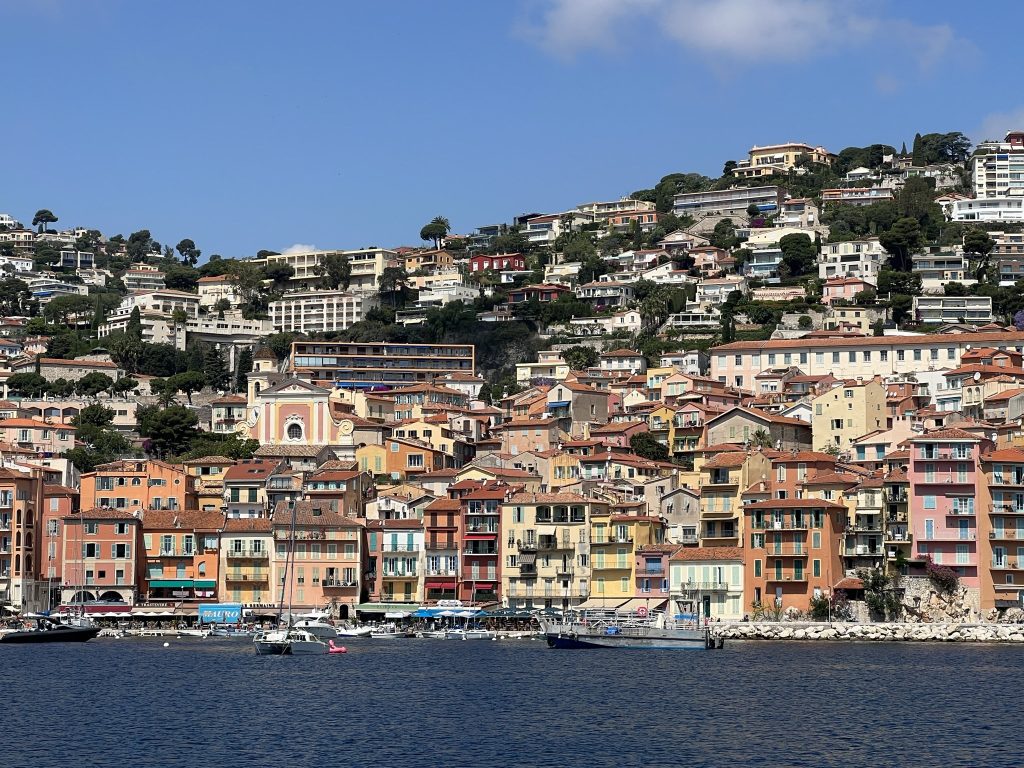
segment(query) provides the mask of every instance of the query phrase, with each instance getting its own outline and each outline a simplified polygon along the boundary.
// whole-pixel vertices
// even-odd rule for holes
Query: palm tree
[[[751,447],[773,448],[773,442],[770,434],[766,429],[760,428],[751,435],[750,442]]]

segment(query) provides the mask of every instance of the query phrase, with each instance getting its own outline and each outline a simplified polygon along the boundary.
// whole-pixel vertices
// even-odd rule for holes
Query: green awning
[[[355,608],[356,612],[373,613],[382,613],[400,611],[405,611],[412,612],[419,608],[419,603],[360,603]]]
[[[152,588],[183,588],[212,589],[216,589],[216,580],[210,580],[175,579],[165,580],[158,580],[149,580],[149,586]]]

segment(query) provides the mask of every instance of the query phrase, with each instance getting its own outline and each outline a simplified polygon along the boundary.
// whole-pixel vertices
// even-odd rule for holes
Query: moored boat
[[[293,628],[274,630],[258,633],[254,638],[254,647],[257,655],[315,655],[328,653],[328,646],[309,632],[304,630]]]
[[[629,612],[584,610],[570,613],[561,618],[540,621],[547,644],[553,648],[618,648],[641,649],[702,649],[716,647],[708,627],[702,627],[699,614],[679,613],[671,617],[664,612],[653,612],[641,608]]]
[[[87,622],[71,623],[64,623],[51,617],[30,617],[34,624],[28,623],[19,628],[4,632],[0,637],[0,643],[19,644],[74,642],[85,642],[94,638],[100,633],[101,628]]]

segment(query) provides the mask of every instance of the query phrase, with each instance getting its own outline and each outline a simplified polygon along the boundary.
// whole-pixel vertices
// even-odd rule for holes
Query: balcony
[[[1018,558],[1008,558],[1010,557],[997,558],[993,557],[991,565],[991,568],[995,570],[1014,570],[1018,569]]]
[[[225,582],[231,583],[236,582],[243,582],[266,583],[269,579],[269,572],[255,571],[243,573],[242,572],[225,572]]]
[[[429,540],[425,542],[424,548],[427,550],[448,551],[457,551],[459,547],[458,542],[444,540],[442,541],[433,541]]]
[[[499,532],[499,528],[494,525],[468,525],[465,530],[470,533],[481,533],[497,535]]]
[[[156,556],[159,557],[194,557],[197,553],[195,549],[173,548],[165,548],[161,547]]]
[[[975,541],[977,537],[975,530],[962,531],[958,530],[939,530],[933,532],[931,536],[926,535],[921,541]]]
[[[887,542],[908,543],[912,541],[913,535],[908,531],[890,531],[885,534],[884,540]]]
[[[358,582],[353,580],[345,580],[335,577],[325,577],[321,583],[323,588],[352,588],[358,586]]]
[[[776,573],[766,574],[765,579],[767,583],[778,583],[787,582],[806,583],[808,580],[808,572],[797,573],[793,572],[785,573]]]
[[[843,547],[842,554],[848,557],[882,557],[884,554],[884,549],[877,547],[873,548],[863,545],[856,545]]]
[[[731,519],[737,517],[739,511],[732,509],[702,509],[700,512],[700,517],[708,519]]]
[[[1017,506],[1003,503],[1005,504],[993,504],[989,507],[992,514],[1003,515],[1009,514],[1014,515],[1024,515],[1024,506]]]
[[[269,551],[264,549],[244,548],[239,550],[230,549],[225,552],[228,559],[269,559]]]
[[[999,540],[1019,540],[1024,541],[1024,531],[1005,529],[997,529],[989,532],[989,538]]]
[[[976,515],[973,509],[967,509],[955,507],[949,507],[944,510],[944,514],[947,516],[967,516],[972,517]]]
[[[527,553],[535,553],[538,549],[538,544],[536,540],[525,540],[518,539],[516,542],[517,547],[520,552]]]
[[[414,570],[407,571],[385,572],[383,574],[383,579],[387,580],[390,579],[414,579],[418,578],[417,572]]]
[[[416,544],[411,545],[403,544],[392,545],[392,544],[385,542],[381,552],[388,553],[394,553],[399,552],[404,553],[417,552],[420,550],[420,546]]]
[[[898,491],[887,491],[884,495],[885,500],[890,503],[907,503],[908,499],[907,491],[903,490]]]
[[[0,519],[0,531],[11,531],[11,520],[8,518]]]
[[[802,556],[808,554],[808,548],[800,543],[785,544],[777,545],[768,542],[764,548],[768,556]]]
[[[592,565],[592,570],[596,571],[619,570],[632,570],[631,562],[624,560],[603,560],[601,561],[595,561]]]
[[[684,593],[705,592],[724,592],[729,590],[729,583],[721,582],[686,582],[680,586],[680,590]]]
[[[758,520],[754,519],[751,524],[751,530],[773,531],[788,530],[807,530],[810,526],[810,520],[785,520],[781,521],[771,520]]]
[[[574,566],[570,565],[557,564],[555,567],[556,576],[560,578],[572,578],[574,575]]]
[[[650,565],[645,567],[637,567],[637,574],[640,576],[656,576],[660,577],[665,575],[666,569],[661,565]]]
[[[458,577],[458,569],[429,569],[425,571],[425,575],[429,577]]]

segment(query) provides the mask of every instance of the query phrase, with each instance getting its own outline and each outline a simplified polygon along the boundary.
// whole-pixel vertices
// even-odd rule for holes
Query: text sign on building
[[[198,608],[198,617],[201,623],[219,623],[224,624],[237,623],[241,621],[242,608],[241,604],[214,604],[204,605],[200,604]]]

